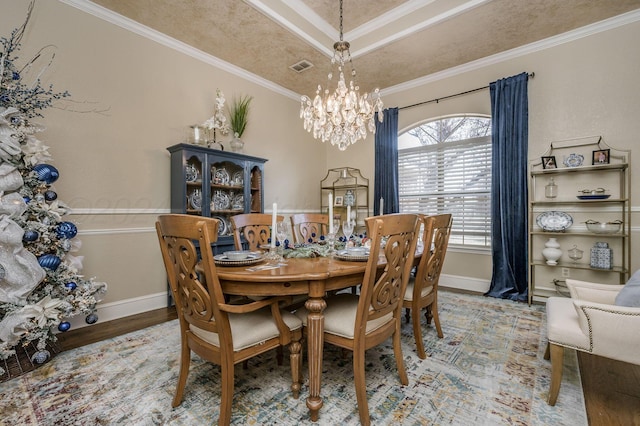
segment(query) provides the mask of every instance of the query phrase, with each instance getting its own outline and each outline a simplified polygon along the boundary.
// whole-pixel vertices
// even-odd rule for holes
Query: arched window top
[[[461,115],[442,117],[430,120],[409,129],[400,135],[398,139],[398,148],[399,150],[421,146],[440,144],[444,143],[477,138],[491,135],[491,117],[479,115],[475,115]]]

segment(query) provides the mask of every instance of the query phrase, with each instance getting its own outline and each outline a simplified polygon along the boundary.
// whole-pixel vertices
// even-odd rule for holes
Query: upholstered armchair
[[[636,364],[640,364],[640,325],[640,307],[620,306],[629,304],[621,299],[620,294],[625,286],[593,283],[568,279],[566,281],[572,298],[552,297],[547,300],[548,345],[545,354],[545,359],[551,358],[551,381],[548,399],[549,405],[555,405],[562,379],[563,355],[564,348],[569,348],[620,361]],[[630,289],[630,283],[627,283],[625,291]]]

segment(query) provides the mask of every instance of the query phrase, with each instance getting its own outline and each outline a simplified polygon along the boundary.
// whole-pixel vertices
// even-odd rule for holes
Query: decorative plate
[[[565,166],[570,167],[578,167],[582,165],[583,164],[584,156],[579,154],[572,153],[569,156],[565,158],[563,162]]]
[[[202,206],[202,195],[200,191],[196,190],[190,194],[189,197],[189,203],[193,209],[200,210]]]
[[[232,183],[232,184],[237,186],[241,186],[243,185],[243,181],[244,175],[242,171],[238,171],[233,174]]]
[[[227,232],[227,222],[224,217],[220,216],[213,216],[211,217],[219,220],[218,231],[218,235],[221,236],[225,235]]]
[[[230,260],[227,256],[223,254],[215,255],[214,260],[215,264],[219,266],[243,266],[252,265],[260,262],[264,260],[262,254],[258,254],[252,253],[247,258],[240,260]]]
[[[572,225],[573,221],[572,217],[568,214],[564,212],[558,211],[548,211],[544,212],[537,216],[536,221],[537,225],[545,231],[564,231]]]
[[[591,194],[587,195],[578,195],[577,198],[581,200],[602,200],[607,199],[612,195],[598,194]]]
[[[191,164],[187,164],[185,168],[185,178],[187,182],[193,182],[197,181],[198,171],[195,166]]]
[[[347,252],[347,250],[340,250],[336,252],[335,257],[340,260],[347,261],[364,261],[364,262],[368,261],[369,257],[369,252],[365,255],[352,255]]]
[[[234,210],[244,210],[244,198],[243,194],[239,194],[235,196],[234,196],[231,203],[231,209]]]
[[[218,190],[219,191],[215,191],[213,198],[214,210],[226,210],[230,208],[231,204],[231,200],[230,196],[226,192]]]
[[[226,169],[222,168],[224,169],[215,169],[214,176],[214,183],[224,185],[228,185],[230,181],[230,177],[229,174]]]

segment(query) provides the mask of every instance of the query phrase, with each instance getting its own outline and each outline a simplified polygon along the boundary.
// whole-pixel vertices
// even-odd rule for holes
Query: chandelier
[[[372,95],[368,93],[360,94],[356,78],[356,71],[352,62],[349,42],[343,41],[343,1],[340,0],[340,40],[333,45],[334,52],[331,61],[331,70],[328,75],[327,87],[323,90],[320,84],[313,100],[304,94],[301,99],[300,117],[304,122],[304,129],[313,133],[314,139],[321,139],[323,143],[329,141],[343,151],[350,145],[367,136],[367,128],[371,133],[375,133],[374,113],[378,111],[378,118],[381,123],[383,119],[382,109],[383,105],[378,88],[375,89]],[[338,80],[336,89],[331,93],[329,89],[332,82],[334,68],[337,68]],[[351,69],[350,84],[346,85],[344,73],[345,64],[348,64]]]

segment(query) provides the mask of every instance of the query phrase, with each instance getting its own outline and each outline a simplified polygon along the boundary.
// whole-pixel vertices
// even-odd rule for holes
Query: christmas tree
[[[83,314],[87,323],[92,324],[97,321],[96,306],[100,296],[106,291],[106,284],[81,276],[83,257],[73,255],[80,247],[80,242],[76,239],[77,229],[73,222],[63,220],[69,209],[59,198],[52,185],[59,177],[59,171],[49,163],[53,161],[46,145],[34,136],[44,129],[31,121],[43,116],[42,111],[70,94],[66,92],[54,92],[52,84],[45,88],[39,77],[50,62],[39,69],[39,65],[47,56],[49,47],[41,49],[32,59],[19,64],[18,52],[34,5],[31,1],[24,24],[13,31],[9,38],[1,37],[0,64],[0,359],[6,359],[16,353],[16,348],[36,345],[31,361],[43,364],[50,356],[48,344],[56,341],[55,330],[67,331],[71,324],[65,319]],[[0,377],[6,372],[0,366]]]

